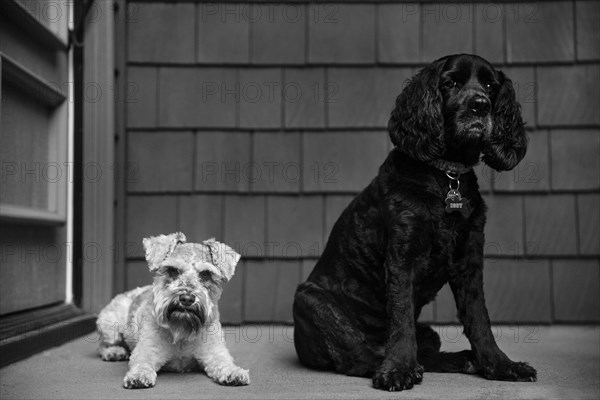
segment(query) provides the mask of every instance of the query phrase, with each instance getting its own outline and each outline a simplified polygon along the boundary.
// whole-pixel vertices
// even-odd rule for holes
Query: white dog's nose
[[[192,294],[183,294],[179,296],[179,300],[182,305],[187,307],[188,306],[192,305],[195,301],[195,296]]]

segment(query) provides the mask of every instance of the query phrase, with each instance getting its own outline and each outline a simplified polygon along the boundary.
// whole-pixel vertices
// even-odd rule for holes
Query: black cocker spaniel
[[[496,170],[510,170],[524,157],[527,146],[527,138],[511,80],[483,59],[474,55],[461,54],[441,58],[420,71],[408,84],[397,98],[388,126],[391,139],[395,146],[368,187],[352,201],[335,224],[323,253],[307,280],[297,288],[293,309],[295,325],[295,346],[299,358],[306,366],[318,369],[331,369],[344,374],[371,377],[375,388],[393,391],[409,389],[422,382],[423,371],[475,373],[494,380],[536,381],[536,370],[525,363],[511,361],[498,347],[492,334],[483,291],[483,263],[484,229],[486,207],[481,197],[473,168],[480,160]],[[416,322],[423,306],[431,302],[447,281],[451,287],[464,331],[471,344],[471,349],[456,353],[440,352],[440,337],[428,326]]]

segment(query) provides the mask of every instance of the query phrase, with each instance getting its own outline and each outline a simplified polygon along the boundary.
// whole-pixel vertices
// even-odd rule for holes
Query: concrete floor
[[[122,380],[127,368],[127,362],[112,363],[103,362],[96,356],[94,340],[81,338],[9,366],[0,371],[1,390],[0,399],[24,399],[66,398],[79,399],[166,398],[223,399],[422,399],[596,399],[600,398],[600,328],[559,326],[525,327],[498,326],[494,328],[501,348],[513,359],[527,361],[538,370],[538,383],[516,383],[489,381],[479,377],[466,375],[426,373],[422,384],[407,392],[390,393],[372,389],[370,379],[350,377],[305,369],[297,361],[292,341],[293,328],[276,326],[227,327],[227,341],[231,352],[240,366],[251,369],[251,385],[246,387],[222,387],[214,383],[201,373],[174,374],[170,373],[159,374],[156,387],[144,390],[127,390],[122,387]],[[450,351],[468,348],[468,343],[464,338],[456,339],[461,332],[452,326],[435,327],[441,335],[444,349]]]

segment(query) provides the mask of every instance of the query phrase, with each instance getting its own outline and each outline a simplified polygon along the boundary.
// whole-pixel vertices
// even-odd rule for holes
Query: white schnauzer
[[[154,387],[158,370],[183,372],[201,368],[216,382],[223,385],[249,385],[249,371],[236,366],[224,343],[217,304],[222,292],[221,285],[232,277],[240,255],[226,245],[210,239],[201,243],[187,243],[183,233],[175,233],[167,236],[163,235],[143,239],[145,255],[150,271],[156,273],[153,285],[138,288],[116,296],[99,314],[97,324],[101,338],[99,353],[104,361],[116,361],[130,359],[128,371],[124,379],[124,388],[143,388]]]

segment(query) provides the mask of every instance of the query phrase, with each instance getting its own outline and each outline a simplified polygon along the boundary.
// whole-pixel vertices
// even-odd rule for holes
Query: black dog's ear
[[[499,79],[501,86],[493,106],[492,114],[493,124],[493,129],[490,136],[485,139],[482,160],[492,168],[498,171],[506,170],[510,170],[516,166],[524,156],[527,150],[528,138],[524,128],[524,124],[522,120],[520,104],[517,102],[512,82],[503,72],[498,71]]]
[[[442,96],[439,90],[440,73],[445,59],[440,59],[425,67],[414,77],[410,81],[397,98],[395,106],[388,123],[388,131],[393,144],[410,157],[423,161],[428,161],[442,157],[444,149],[444,126],[442,112]]]

